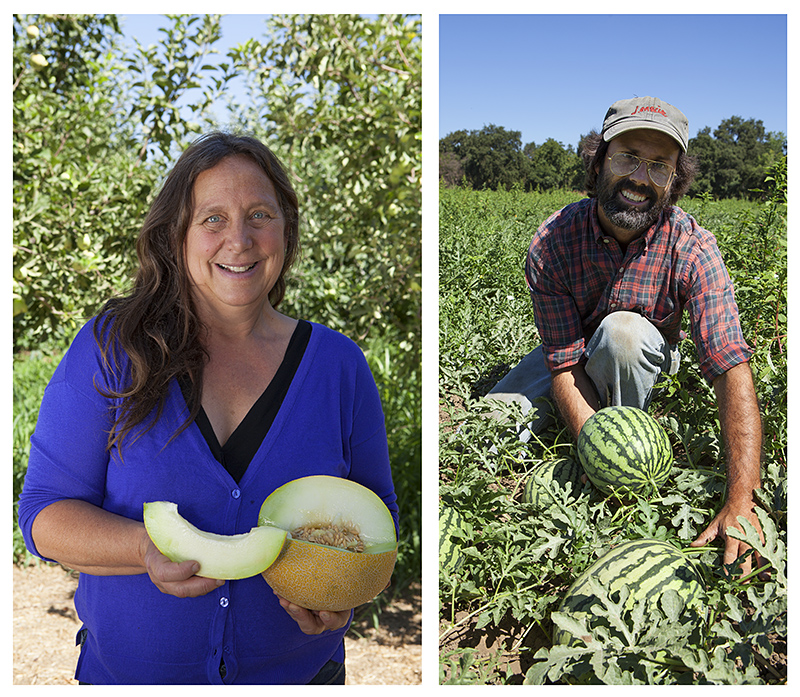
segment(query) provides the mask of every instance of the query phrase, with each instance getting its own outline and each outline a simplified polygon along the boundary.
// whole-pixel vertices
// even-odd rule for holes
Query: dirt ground
[[[78,653],[74,638],[80,626],[72,600],[77,584],[77,576],[69,573],[59,566],[43,564],[24,568],[13,565],[13,684],[78,684],[73,678]],[[347,685],[378,685],[421,684],[421,594],[418,586],[386,606],[380,616],[379,629],[375,629],[368,618],[360,618],[358,614],[345,639],[347,678]]]

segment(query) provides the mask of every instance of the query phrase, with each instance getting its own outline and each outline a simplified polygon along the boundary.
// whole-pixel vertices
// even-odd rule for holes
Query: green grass
[[[752,364],[764,419],[763,493],[758,514],[767,539],[763,547],[751,529],[746,537],[772,565],[770,581],[731,579],[722,564],[722,548],[717,544],[688,552],[700,567],[707,586],[708,619],[699,628],[671,621],[658,609],[646,624],[657,632],[633,632],[629,647],[608,642],[597,652],[552,648],[553,613],[571,582],[606,549],[626,539],[646,537],[668,541],[683,549],[703,530],[724,501],[725,467],[713,389],[701,378],[692,341],[681,343],[682,363],[677,377],[667,383],[650,410],[669,434],[676,460],[672,478],[659,493],[624,503],[608,501],[586,483],[574,499],[562,494],[542,512],[522,502],[522,490],[536,464],[573,453],[573,440],[559,423],[529,444],[522,444],[497,421],[485,418],[489,409],[481,398],[499,378],[539,343],[523,271],[526,250],[538,225],[559,208],[581,197],[574,193],[475,192],[462,189],[440,189],[440,500],[458,508],[466,522],[453,538],[466,558],[458,574],[440,568],[440,682],[448,684],[597,683],[782,683],[786,681],[786,403],[787,385],[786,324],[786,209],[779,189],[767,203],[683,199],[680,205],[716,235],[735,285],[745,336],[756,349]],[[519,415],[511,405],[508,416]]]

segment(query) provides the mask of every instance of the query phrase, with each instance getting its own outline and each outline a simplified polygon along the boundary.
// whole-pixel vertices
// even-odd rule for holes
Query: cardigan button
[[[235,489],[231,491],[231,494],[234,499],[236,499],[240,498],[241,494],[240,490],[239,489]]]
[[[229,603],[229,599],[224,596],[219,599],[219,603],[221,607],[225,608],[227,607]]]

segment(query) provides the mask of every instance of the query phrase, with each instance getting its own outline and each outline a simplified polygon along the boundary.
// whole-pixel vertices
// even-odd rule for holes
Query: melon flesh
[[[144,521],[148,534],[160,552],[175,562],[194,560],[201,565],[196,575],[209,578],[228,580],[245,578],[258,575],[273,563],[280,553],[287,536],[285,531],[274,527],[253,527],[250,532],[236,535],[221,535],[200,530],[181,516],[175,503],[164,501],[144,503]]]
[[[371,600],[385,588],[391,577],[397,554],[396,532],[391,514],[381,499],[369,489],[349,480],[323,475],[317,475],[294,480],[276,490],[264,501],[259,516],[259,525],[277,528],[289,533],[285,546],[277,559],[262,575],[277,594],[302,607],[313,610],[343,611],[353,608]]]

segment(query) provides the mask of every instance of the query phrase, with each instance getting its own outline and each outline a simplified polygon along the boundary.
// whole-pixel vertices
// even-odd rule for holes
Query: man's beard
[[[612,186],[610,182],[612,174],[608,171],[603,171],[597,179],[597,195],[598,203],[603,209],[610,222],[617,227],[636,232],[640,232],[648,229],[656,222],[667,205],[666,192],[660,197],[650,186],[637,186],[628,179],[622,179]],[[650,204],[644,208],[629,206],[616,195],[623,189],[626,189],[647,197]]]

